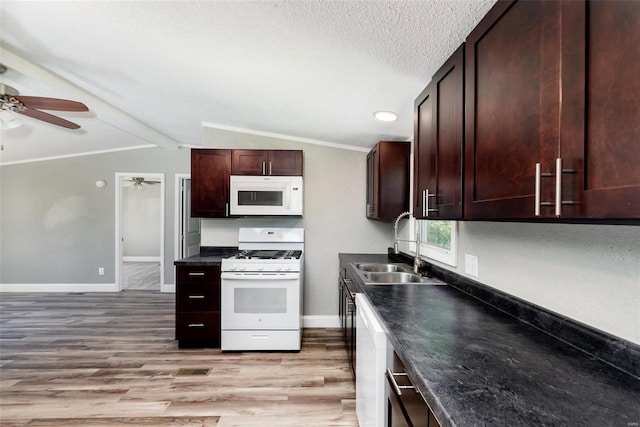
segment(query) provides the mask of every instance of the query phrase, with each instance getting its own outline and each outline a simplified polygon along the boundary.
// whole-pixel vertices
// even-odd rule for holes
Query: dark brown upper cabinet
[[[225,149],[191,149],[191,216],[196,217],[222,218],[228,216],[229,210],[229,188],[231,169],[231,150]]]
[[[464,124],[464,45],[461,45],[455,52],[434,75],[431,82],[415,101],[414,139],[415,143],[414,150],[414,214],[415,218],[461,219],[463,214],[462,171]]]
[[[302,150],[233,150],[232,157],[232,175],[282,176],[303,176],[303,154]]]
[[[472,32],[466,42],[465,103],[465,219],[640,219],[640,158],[640,96],[640,43],[640,2],[616,1],[566,1],[499,1]]]
[[[367,218],[386,221],[394,220],[401,213],[409,210],[409,174],[411,142],[380,141],[367,155],[367,181],[366,214]]]
[[[586,2],[567,2],[562,4],[564,17],[562,70],[561,153],[563,168],[576,169],[576,174],[562,175],[562,200],[576,202],[575,209],[567,211],[578,218],[599,219],[640,219],[640,1],[590,1]],[[562,206],[562,217],[567,207]]]

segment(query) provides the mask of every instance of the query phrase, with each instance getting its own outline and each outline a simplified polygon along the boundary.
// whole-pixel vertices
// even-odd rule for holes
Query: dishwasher
[[[386,334],[387,330],[364,294],[358,293],[356,297],[356,411],[360,427],[385,427],[387,417],[387,405],[385,372],[393,362],[393,348],[388,342]]]

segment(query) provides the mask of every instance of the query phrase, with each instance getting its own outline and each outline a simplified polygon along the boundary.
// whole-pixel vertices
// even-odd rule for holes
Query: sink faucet
[[[399,220],[406,216],[410,216],[411,212],[407,211],[402,213],[396,218],[394,226],[394,254],[398,254],[399,252],[399,244],[400,240],[398,237],[398,228]]]
[[[420,225],[418,221],[415,222],[416,232],[416,236],[415,241],[411,240],[402,240],[398,238],[398,226],[399,220],[406,216],[410,216],[411,212],[407,211],[402,213],[396,218],[394,226],[394,253],[397,254],[399,253],[399,242],[401,241],[414,242],[416,246],[413,269],[415,274],[419,274],[419,269],[422,265],[422,262],[420,258],[420,246],[421,236]]]
[[[415,241],[416,248],[415,253],[413,271],[414,269],[414,273],[419,274],[419,270],[422,265],[422,261],[420,258],[421,229],[419,221],[415,221],[416,240]]]

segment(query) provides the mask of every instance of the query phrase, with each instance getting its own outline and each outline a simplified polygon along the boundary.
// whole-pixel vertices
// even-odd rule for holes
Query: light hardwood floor
[[[308,329],[304,331],[302,352],[257,352],[223,353],[215,349],[197,349],[179,350],[174,339],[174,295],[145,291],[125,291],[117,294],[0,294],[0,426],[7,426],[248,426],[357,426],[354,387],[339,329]],[[210,369],[208,375],[179,376],[177,370],[186,368]]]

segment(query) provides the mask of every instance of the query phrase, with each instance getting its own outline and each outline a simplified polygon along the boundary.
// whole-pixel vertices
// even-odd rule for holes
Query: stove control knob
[[[283,267],[285,271],[290,271],[291,269],[291,265],[287,264],[288,265],[284,265]]]
[[[244,271],[246,269],[246,265],[242,264],[240,264],[237,266],[237,270],[240,271]]]
[[[237,269],[237,265],[235,264],[231,264],[229,267],[229,268],[231,271],[235,271]]]
[[[283,269],[283,265],[281,265],[275,264],[274,266],[274,270],[277,271],[282,271]]]
[[[256,265],[257,272],[258,271],[263,271],[264,269],[264,265],[260,264]]]

